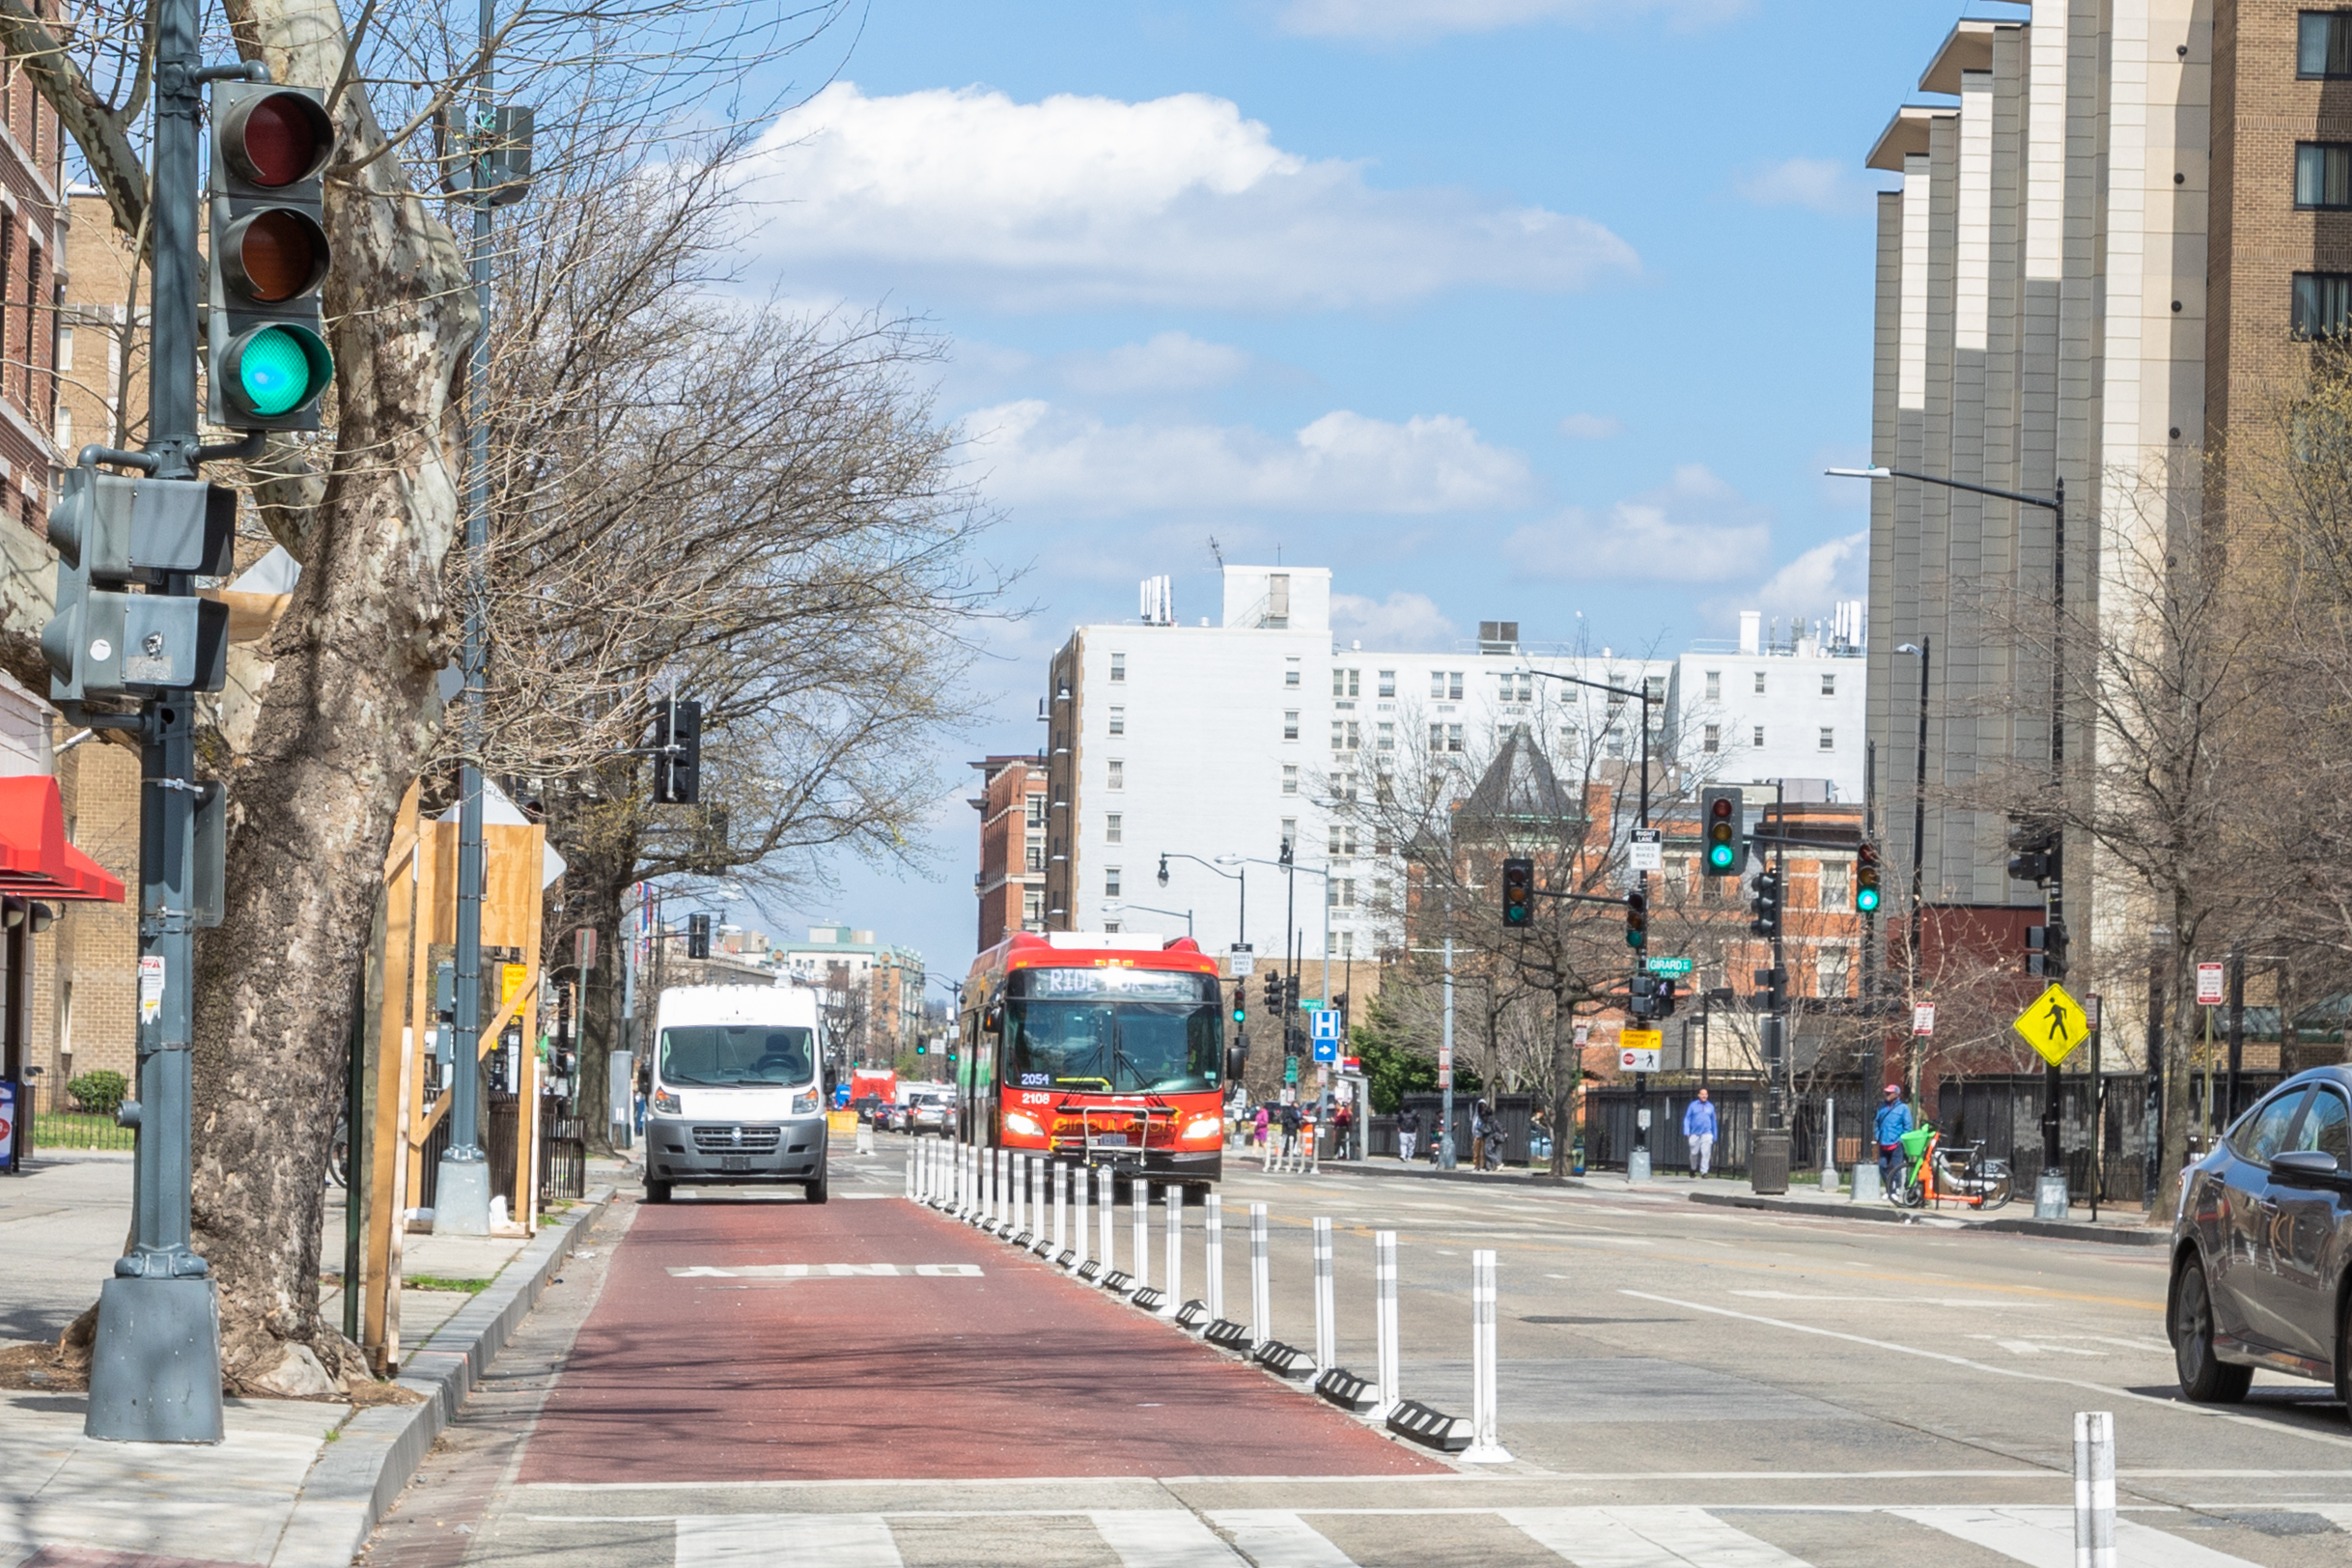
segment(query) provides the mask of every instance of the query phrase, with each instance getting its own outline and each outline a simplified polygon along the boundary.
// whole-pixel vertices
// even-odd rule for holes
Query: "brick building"
[[[974,882],[978,909],[977,951],[988,951],[1014,931],[1043,932],[1046,928],[1049,780],[1043,759],[1021,756],[992,756],[970,764],[981,773],[981,794],[968,801],[980,813],[979,866]]]

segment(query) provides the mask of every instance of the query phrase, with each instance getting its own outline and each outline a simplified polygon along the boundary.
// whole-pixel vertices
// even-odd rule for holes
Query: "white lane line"
[[[1938,1508],[1889,1508],[1889,1512],[2037,1568],[2073,1568],[2076,1562],[2071,1507]],[[2118,1568],[2254,1568],[2248,1560],[2219,1552],[2138,1522],[2118,1519],[2115,1533]]]
[[[877,1514],[744,1514],[681,1517],[677,1520],[675,1568],[902,1568],[902,1560],[887,1524]]]
[[[1929,1359],[2002,1377],[2080,1388],[2111,1398],[2131,1400],[2184,1414],[2245,1425],[2268,1433],[2288,1435],[2338,1447],[2352,1447],[2352,1440],[2171,1398],[2147,1395],[2115,1386],[1996,1365],[1966,1358],[1832,1330],[1631,1289],[1620,1289],[1619,1294],[1705,1313]]]
[[[1695,1506],[1498,1509],[1499,1518],[1580,1568],[1809,1568],[1804,1561],[1729,1525]]]
[[[1298,1513],[1274,1510],[1218,1510],[1208,1516],[1214,1524],[1232,1537],[1237,1548],[1259,1568],[1358,1568],[1351,1557],[1302,1520]]]
[[[1246,1568],[1245,1560],[1214,1533],[1197,1515],[1183,1509],[1097,1511],[1088,1515],[1099,1535],[1119,1558],[1123,1568]]]

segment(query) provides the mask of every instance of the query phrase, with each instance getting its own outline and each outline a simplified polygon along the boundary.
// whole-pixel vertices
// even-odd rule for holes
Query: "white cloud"
[[[1574,413],[1562,418],[1558,426],[1560,434],[1569,438],[1584,440],[1607,440],[1623,433],[1623,422],[1614,416],[1586,413]]]
[[[1520,453],[1485,443],[1464,420],[1447,415],[1416,416],[1399,424],[1336,409],[1283,438],[1250,429],[1191,424],[1110,424],[1028,399],[973,412],[965,421],[972,460],[992,499],[1007,504],[1051,505],[1102,516],[1183,508],[1426,514],[1525,504],[1535,487]]]
[[[1761,606],[1767,613],[1785,612],[1825,616],[1834,602],[1867,597],[1868,533],[1866,529],[1806,549],[1770,577],[1755,594],[1750,607]]]
[[[1375,189],[1358,161],[1307,158],[1277,148],[1268,127],[1226,99],[1191,93],[1140,102],[1062,95],[1026,104],[980,88],[869,98],[847,82],[832,84],[770,126],[750,166],[749,195],[772,204],[772,215],[744,239],[797,280],[805,274],[869,290],[878,266],[898,282],[921,281],[1007,310],[1174,304],[1259,311],[1392,303],[1465,285],[1558,292],[1639,267],[1632,248],[1591,220],[1447,188]]]
[[[1504,540],[1503,555],[1529,576],[1564,581],[1638,578],[1708,581],[1743,576],[1761,567],[1770,540],[1770,516],[1701,464],[1684,464],[1664,487],[1614,504],[1604,518],[1574,507],[1549,522],[1523,526]]]
[[[1427,595],[1399,589],[1390,593],[1384,602],[1355,594],[1333,593],[1330,602],[1330,622],[1335,639],[1360,641],[1373,651],[1423,651],[1449,647],[1459,636],[1454,624]]]
[[[1757,206],[1793,206],[1829,215],[1847,215],[1867,208],[1873,189],[1844,162],[1831,159],[1793,157],[1752,170],[1740,180],[1736,188],[1744,199]]]
[[[1538,21],[1586,22],[1646,12],[1662,13],[1680,26],[1693,27],[1723,20],[1748,9],[1747,0],[1292,0],[1280,17],[1284,29],[1297,34],[1382,41],[1420,40],[1449,34],[1489,32]]]
[[[1236,381],[1250,370],[1254,358],[1242,349],[1208,342],[1175,330],[1159,333],[1143,343],[1124,345],[1101,353],[1072,353],[1058,363],[1062,381],[1076,391],[1097,395],[1169,393],[1203,390]]]

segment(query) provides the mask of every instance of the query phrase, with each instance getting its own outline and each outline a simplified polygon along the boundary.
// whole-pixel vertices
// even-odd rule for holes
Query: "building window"
[[[1336,934],[1337,955],[1343,962],[1352,962],[1354,955],[1354,933],[1344,931]]]
[[[1850,956],[1848,950],[1842,947],[1819,949],[1816,961],[1816,994],[1824,998],[1844,998],[1848,994]]]
[[[1465,694],[1465,673],[1461,671],[1450,671],[1446,682],[1448,686],[1447,696],[1449,701],[1462,701]]]
[[[1107,731],[1110,736],[1123,736],[1126,732],[1125,707],[1114,704],[1108,708]]]
[[[1116,898],[1122,896],[1122,871],[1120,867],[1110,866],[1105,868],[1104,879],[1104,894],[1107,897]]]
[[[1717,724],[1708,724],[1703,727],[1702,748],[1704,752],[1713,753],[1720,750],[1721,735],[1721,726]]]
[[[1706,671],[1704,678],[1705,700],[1720,701],[1722,696],[1722,671]]]
[[[2334,12],[2306,12],[2299,13],[2297,75],[2303,78],[2352,76],[2352,14]]]
[[[1393,698],[1396,694],[1396,671],[1391,669],[1378,671],[1378,695],[1383,698]]]
[[[1105,817],[1105,843],[1114,845],[1123,843],[1123,815],[1111,812]]]
[[[2352,327],[2352,273],[2295,273],[2292,282],[2292,335],[2299,340],[2338,337]]]
[[[1389,831],[1386,826],[1375,825],[1374,854],[1381,855],[1387,855],[1393,853],[1393,846]]]
[[[1821,868],[1819,882],[1819,907],[1826,910],[1843,910],[1851,897],[1850,867],[1842,862],[1824,864]]]
[[[1330,725],[1330,750],[1336,754],[1344,749],[1346,727],[1345,721],[1334,719]]]
[[[1377,724],[1376,731],[1377,749],[1383,752],[1392,752],[1395,746],[1395,724],[1390,721],[1382,721]]]
[[[1284,676],[1284,686],[1290,688],[1299,688],[1302,685],[1302,674],[1299,658],[1294,657],[1287,658]]]
[[[1286,796],[1296,796],[1299,792],[1300,770],[1298,765],[1282,765],[1282,793]]]
[[[61,403],[54,409],[53,440],[60,449],[70,450],[73,444],[72,413],[70,407]]]
[[[1283,712],[1283,740],[1296,742],[1300,736],[1300,710],[1288,710]]]
[[[1288,853],[1294,850],[1297,837],[1297,818],[1284,817],[1280,821],[1280,830],[1279,847],[1282,852]]]
[[[1124,653],[1114,653],[1110,656],[1109,680],[1113,683],[1124,683],[1126,679],[1126,665]]]
[[[1120,934],[1122,930],[1121,924],[1116,921],[1106,921],[1103,928],[1104,934],[1110,935]]]
[[[1765,745],[1765,729],[1762,725],[1753,726],[1752,737],[1752,746],[1760,748]]]
[[[1353,825],[1332,825],[1330,830],[1328,851],[1333,857],[1354,857],[1358,852],[1357,830]]]
[[[1464,737],[1464,726],[1458,722],[1446,725],[1446,749],[1449,753],[1460,754],[1465,751]]]
[[[1759,670],[1753,674],[1753,692],[1757,695],[1764,695],[1766,691],[1766,672]]]
[[[1026,826],[1033,827],[1041,827],[1045,825],[1046,803],[1046,796],[1042,793],[1032,793],[1026,798]]]
[[[1356,884],[1353,879],[1327,879],[1327,905],[1335,909],[1354,909],[1356,902]]]
[[[2352,145],[2309,143],[2296,146],[2295,205],[2299,210],[2352,209]]]
[[[1821,678],[1821,694],[1826,697],[1834,697],[1835,693],[1835,687],[1836,678],[1834,674],[1824,674]]]
[[[1106,763],[1106,787],[1111,790],[1124,790],[1124,761],[1112,760]]]
[[[61,372],[69,372],[74,369],[74,328],[69,325],[60,327],[57,333],[56,369]]]
[[[1029,890],[1023,894],[1022,920],[1024,929],[1037,930],[1042,926],[1044,910],[1044,894],[1042,890]]]
[[[1026,843],[1024,869],[1028,872],[1035,873],[1044,871],[1045,846],[1042,838],[1032,838]]]
[[[1818,750],[1825,752],[1834,751],[1835,747],[1834,726],[1822,726],[1819,730]]]
[[[1337,698],[1354,698],[1359,696],[1360,669],[1345,669],[1334,667],[1331,672],[1332,678],[1332,697]]]

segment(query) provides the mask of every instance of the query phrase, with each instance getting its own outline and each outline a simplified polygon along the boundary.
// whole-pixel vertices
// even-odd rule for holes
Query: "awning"
[[[124,901],[126,893],[124,882],[65,840],[62,805],[56,781],[45,774],[0,777],[0,894],[65,901]]]

